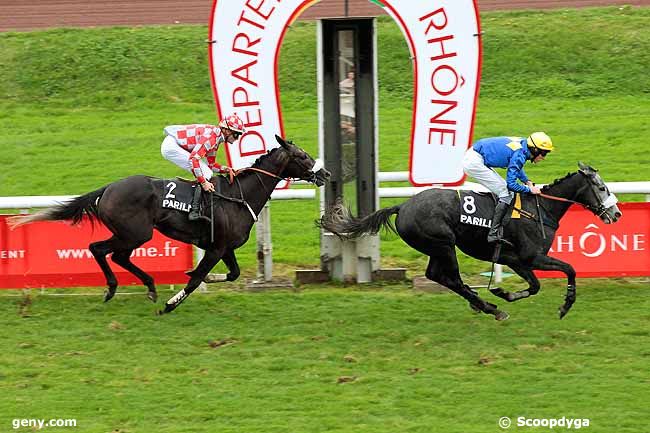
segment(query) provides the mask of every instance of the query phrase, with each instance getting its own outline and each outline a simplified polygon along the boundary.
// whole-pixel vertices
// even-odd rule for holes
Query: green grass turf
[[[578,289],[578,302],[566,319],[558,320],[555,312],[563,297],[563,284],[553,283],[533,298],[503,307],[513,315],[508,322],[496,322],[490,317],[471,313],[466,303],[454,294],[426,294],[409,291],[405,286],[386,286],[381,290],[310,288],[301,292],[247,293],[224,290],[209,294],[194,293],[174,314],[158,318],[141,290],[132,289],[133,296],[120,295],[104,305],[99,292],[92,296],[58,297],[13,291],[0,298],[0,393],[0,431],[11,431],[12,418],[77,419],[77,428],[52,428],[47,431],[114,432],[407,432],[492,433],[500,431],[496,424],[500,416],[539,418],[589,418],[590,426],[586,431],[597,433],[642,433],[645,427],[648,382],[647,378],[649,298],[641,295],[643,283],[590,281]]]

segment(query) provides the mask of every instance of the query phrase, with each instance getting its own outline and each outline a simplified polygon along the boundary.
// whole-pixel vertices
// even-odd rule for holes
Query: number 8
[[[464,211],[468,214],[472,214],[476,212],[476,207],[473,196],[464,196],[463,198],[464,204],[463,202],[463,207]]]

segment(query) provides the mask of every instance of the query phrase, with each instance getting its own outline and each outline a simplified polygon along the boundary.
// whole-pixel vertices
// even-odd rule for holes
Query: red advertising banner
[[[11,215],[0,215],[0,288],[42,288],[55,287],[102,286],[106,284],[104,275],[88,249],[89,243],[109,238],[112,234],[103,225],[96,223],[93,228],[87,219],[75,227],[65,222],[38,222],[18,227],[13,231],[9,229],[6,219]],[[192,246],[171,239],[155,231],[152,240],[135,250],[132,256],[132,262],[151,275],[157,284],[168,284],[185,283],[189,278],[183,273],[193,267],[193,251]],[[141,281],[109,259],[109,263],[116,275],[120,285],[141,285]]]
[[[613,224],[605,224],[589,211],[578,206],[572,206],[562,220],[549,255],[572,265],[576,271],[578,277],[609,277],[646,276],[650,275],[650,203],[618,203],[623,216],[619,221]],[[540,277],[566,277],[562,272],[535,272]]]

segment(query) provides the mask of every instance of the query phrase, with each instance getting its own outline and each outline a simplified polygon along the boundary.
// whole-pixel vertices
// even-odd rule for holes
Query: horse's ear
[[[578,162],[579,170],[580,172],[586,175],[588,175],[590,172],[591,171],[589,166],[580,161]]]
[[[595,173],[599,170],[597,170],[586,164],[580,161],[578,164],[579,166],[579,170],[584,173],[587,174],[591,173]]]
[[[289,148],[288,144],[286,142],[283,138],[276,134],[275,137],[277,142],[284,148],[288,150]]]

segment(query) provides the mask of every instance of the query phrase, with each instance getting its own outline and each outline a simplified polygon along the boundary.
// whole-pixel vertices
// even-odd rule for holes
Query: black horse
[[[276,135],[276,139],[281,146],[260,157],[250,168],[242,169],[231,184],[227,178],[219,176],[211,179],[220,195],[233,199],[220,198],[212,200],[213,225],[200,221],[188,221],[188,215],[177,210],[162,208],[160,204],[164,194],[162,180],[145,176],[133,176],[115,182],[67,202],[31,215],[11,217],[10,225],[16,226],[36,221],[57,220],[72,220],[73,224],[79,223],[85,213],[93,220],[98,219],[114,234],[111,238],[90,244],[89,248],[105,275],[108,287],[103,300],[109,301],[116,292],[117,280],[108,263],[106,256],[112,253],[111,259],[140,279],[147,288],[149,298],[155,302],[157,298],[156,288],[152,277],[131,262],[130,255],[137,248],[152,238],[154,228],[173,239],[196,245],[205,250],[205,254],[195,269],[189,272],[190,279],[186,286],[166,303],[163,313],[170,312],[195,290],[214,266],[222,259],[228,268],[227,281],[235,281],[241,273],[234,252],[247,241],[254,222],[279,181],[288,178],[304,179],[321,187],[331,175],[326,169],[317,166],[316,161],[302,149]]]
[[[457,191],[442,189],[429,189],[418,194],[400,205],[382,209],[363,218],[352,217],[347,209],[339,202],[325,213],[318,225],[344,238],[354,238],[367,233],[377,233],[383,226],[397,233],[408,245],[430,257],[426,273],[427,278],[447,287],[467,300],[473,309],[494,315],[497,320],[508,319],[508,314],[482,299],[462,281],[458,267],[455,246],[472,257],[486,261],[493,261],[494,245],[486,243],[488,229],[460,223],[460,199]],[[622,216],[615,199],[595,169],[580,163],[579,170],[564,177],[543,188],[538,207],[534,195],[523,195],[521,209],[532,218],[512,219],[505,229],[504,238],[512,242],[513,246],[504,245],[496,262],[508,266],[529,283],[529,288],[511,294],[497,287],[491,290],[493,294],[511,302],[537,294],[541,285],[532,270],[562,271],[568,277],[568,287],[564,304],[560,308],[560,318],[567,314],[576,299],[576,273],[572,266],[547,255],[552,244],[559,221],[573,203],[582,204],[608,224],[615,222]],[[544,224],[542,233],[538,211],[540,207]],[[397,214],[394,226],[390,220],[392,214]]]

